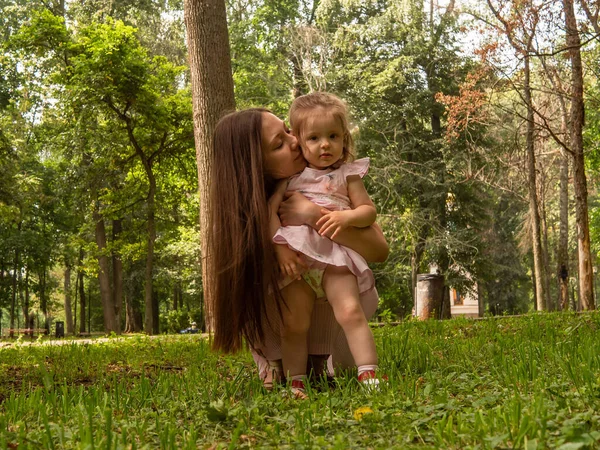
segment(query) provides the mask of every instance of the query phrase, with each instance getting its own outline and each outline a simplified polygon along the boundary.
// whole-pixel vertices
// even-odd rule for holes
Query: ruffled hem
[[[341,246],[328,238],[321,236],[313,229],[305,225],[300,226],[293,226],[283,227],[278,230],[273,239],[276,244],[288,245],[292,249],[304,255],[310,268],[321,268],[325,265],[333,265],[339,267],[346,267],[356,276],[360,293],[365,292],[373,288],[375,284],[373,275],[365,260],[356,252],[346,247]]]

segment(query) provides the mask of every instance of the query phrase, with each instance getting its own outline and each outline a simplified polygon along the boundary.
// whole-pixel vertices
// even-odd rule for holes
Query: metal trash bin
[[[419,320],[436,319],[440,319],[444,292],[444,276],[436,274],[418,274],[417,279],[416,296],[415,315]]]
[[[65,336],[64,326],[64,322],[62,321],[56,321],[55,324],[55,337],[58,338],[64,338]]]

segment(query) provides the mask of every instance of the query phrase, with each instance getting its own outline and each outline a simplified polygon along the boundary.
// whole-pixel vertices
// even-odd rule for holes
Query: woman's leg
[[[284,287],[281,292],[287,306],[283,305],[282,310],[283,322],[281,332],[281,343],[284,375],[289,379],[300,376],[306,375],[308,348],[307,336],[310,325],[310,319],[314,304],[315,296],[312,290],[304,280],[297,280]]]
[[[351,352],[357,366],[366,366],[377,365],[377,354],[373,335],[359,300],[358,286],[356,277],[345,267],[329,266],[324,270],[323,285],[327,298],[333,309],[336,319],[344,331]]]

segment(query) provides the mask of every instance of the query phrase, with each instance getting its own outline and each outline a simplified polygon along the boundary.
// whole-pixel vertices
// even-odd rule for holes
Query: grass
[[[389,375],[389,383],[372,395],[360,388],[352,373],[337,378],[335,388],[309,389],[309,401],[296,401],[262,390],[249,353],[223,357],[210,351],[207,342],[196,336],[169,336],[153,339],[137,336],[100,343],[57,346],[16,346],[0,349],[0,448],[67,448],[96,449],[184,448],[425,448],[464,449],[473,448],[580,449],[600,447],[600,313],[581,314],[555,313],[481,321],[411,322],[375,330],[381,369]]]

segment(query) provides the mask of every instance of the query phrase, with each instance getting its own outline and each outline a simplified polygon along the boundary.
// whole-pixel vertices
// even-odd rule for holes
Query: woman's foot
[[[275,384],[282,382],[283,378],[283,372],[282,363],[280,359],[275,361],[268,361],[269,366],[267,372],[267,374],[263,381],[264,388],[268,391],[272,391]]]

